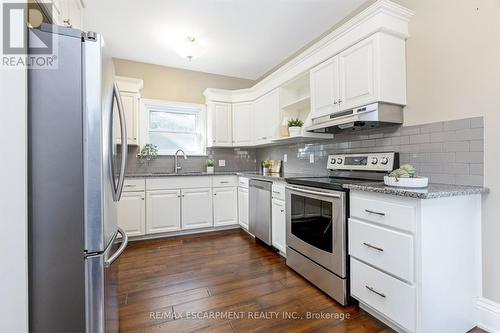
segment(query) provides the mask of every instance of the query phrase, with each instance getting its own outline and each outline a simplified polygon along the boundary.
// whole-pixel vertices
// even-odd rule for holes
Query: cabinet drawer
[[[129,192],[144,191],[145,189],[145,179],[143,178],[126,178],[124,182],[123,191],[124,192]]]
[[[285,187],[283,184],[279,184],[273,183],[272,188],[272,198],[274,199],[283,200],[284,202],[285,198]]]
[[[238,180],[238,186],[242,188],[247,188],[248,190],[249,184],[249,178],[243,177],[239,177]]]
[[[413,255],[414,251],[413,236],[371,224],[363,222],[350,218],[349,221],[349,254],[354,257],[392,274],[402,279],[410,282],[414,282],[414,264]]]
[[[352,191],[350,195],[350,216],[353,217],[378,223],[384,225],[403,230],[414,232],[415,228],[416,211],[414,203],[408,199],[402,199],[389,195],[367,193]]]
[[[181,189],[194,188],[207,188],[211,187],[211,176],[171,176],[173,177],[153,178],[146,178],[146,190],[155,190],[176,189],[183,188]]]
[[[237,180],[237,176],[213,176],[213,187],[233,187],[238,185]]]
[[[351,295],[355,298],[371,307],[404,328],[411,332],[415,332],[415,312],[416,306],[415,287],[411,286],[380,271],[356,260],[357,259],[351,258]]]

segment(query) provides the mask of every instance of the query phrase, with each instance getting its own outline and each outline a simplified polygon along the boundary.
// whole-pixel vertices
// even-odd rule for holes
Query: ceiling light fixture
[[[187,58],[190,62],[193,59],[200,57],[203,53],[204,51],[202,45],[198,42],[194,36],[187,36],[180,44],[177,49],[177,53],[182,57]]]

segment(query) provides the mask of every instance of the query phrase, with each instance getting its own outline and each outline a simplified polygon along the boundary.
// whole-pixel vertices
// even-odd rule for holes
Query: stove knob
[[[330,162],[331,164],[335,164],[336,163],[336,159],[335,158],[331,158]]]
[[[373,164],[377,164],[378,163],[378,159],[375,157],[374,156],[371,160],[372,165]]]
[[[338,158],[337,161],[338,164],[342,164],[343,163],[343,159],[342,158]]]
[[[383,157],[381,160],[381,164],[386,165],[388,162],[389,161],[387,157]]]

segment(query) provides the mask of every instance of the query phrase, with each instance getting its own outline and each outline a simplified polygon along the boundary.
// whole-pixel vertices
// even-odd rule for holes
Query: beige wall
[[[115,70],[117,75],[122,76],[140,78],[144,80],[144,87],[140,94],[145,98],[194,103],[206,103],[202,92],[207,88],[212,88],[235,89],[251,87],[255,82],[250,80],[181,69],[150,64],[120,59],[114,59]]]
[[[410,21],[410,38],[407,42],[407,89],[408,105],[405,110],[405,124],[409,125],[483,115],[485,120],[485,186],[490,187],[491,193],[483,200],[483,296],[500,303],[500,132],[500,0],[396,0],[417,13]]]

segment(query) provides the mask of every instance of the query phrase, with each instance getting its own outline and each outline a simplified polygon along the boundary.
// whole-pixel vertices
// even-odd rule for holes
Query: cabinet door
[[[252,103],[235,103],[232,107],[233,133],[233,143],[236,145],[248,145],[252,143]]]
[[[213,225],[212,203],[212,188],[203,188],[201,189],[184,189],[181,191],[182,195],[182,200],[181,204],[182,208],[182,228],[183,230],[196,228],[209,227]]]
[[[124,230],[128,236],[140,236],[145,234],[145,196],[144,192],[123,192],[120,200],[117,205],[117,218],[118,226]]]
[[[214,226],[218,226],[233,225],[238,224],[237,203],[237,187],[226,187],[224,188],[214,188],[213,191]]]
[[[344,110],[370,103],[377,100],[375,89],[375,61],[374,57],[375,53],[375,46],[373,38],[368,40],[361,42],[339,54],[340,83],[341,91],[340,103],[339,106],[341,110]]]
[[[227,103],[210,103],[209,108],[209,128],[210,132],[211,142],[209,142],[209,146],[232,146],[232,125],[231,104]]]
[[[285,225],[286,221],[285,214],[286,207],[285,206],[285,202],[281,200],[272,200],[272,245],[276,248],[280,250],[281,252],[286,253],[286,229]]]
[[[159,191],[151,191],[146,194],[146,234],[159,233],[180,230],[180,214],[181,216],[180,207],[181,194],[180,190],[163,190]]]
[[[334,57],[326,62],[311,70],[310,76],[311,98],[311,118],[313,119],[334,113],[338,110],[338,102],[340,94],[339,87],[339,77],[338,58]]]
[[[256,133],[255,142],[259,144],[266,143],[275,138],[279,138],[279,133],[281,118],[279,99],[279,92],[277,89],[259,98],[255,104],[255,123],[254,128]]]
[[[137,145],[138,143],[139,124],[138,120],[139,106],[139,95],[134,93],[120,92],[126,120],[127,132],[127,143],[130,145]],[[120,132],[119,127],[120,125],[118,117],[118,112],[115,112],[115,133],[118,135]],[[121,138],[116,136],[116,142],[121,144]]]
[[[249,224],[249,209],[248,211],[249,203],[248,188],[240,188],[242,187],[238,188],[238,217],[239,223],[244,229],[248,230]]]

